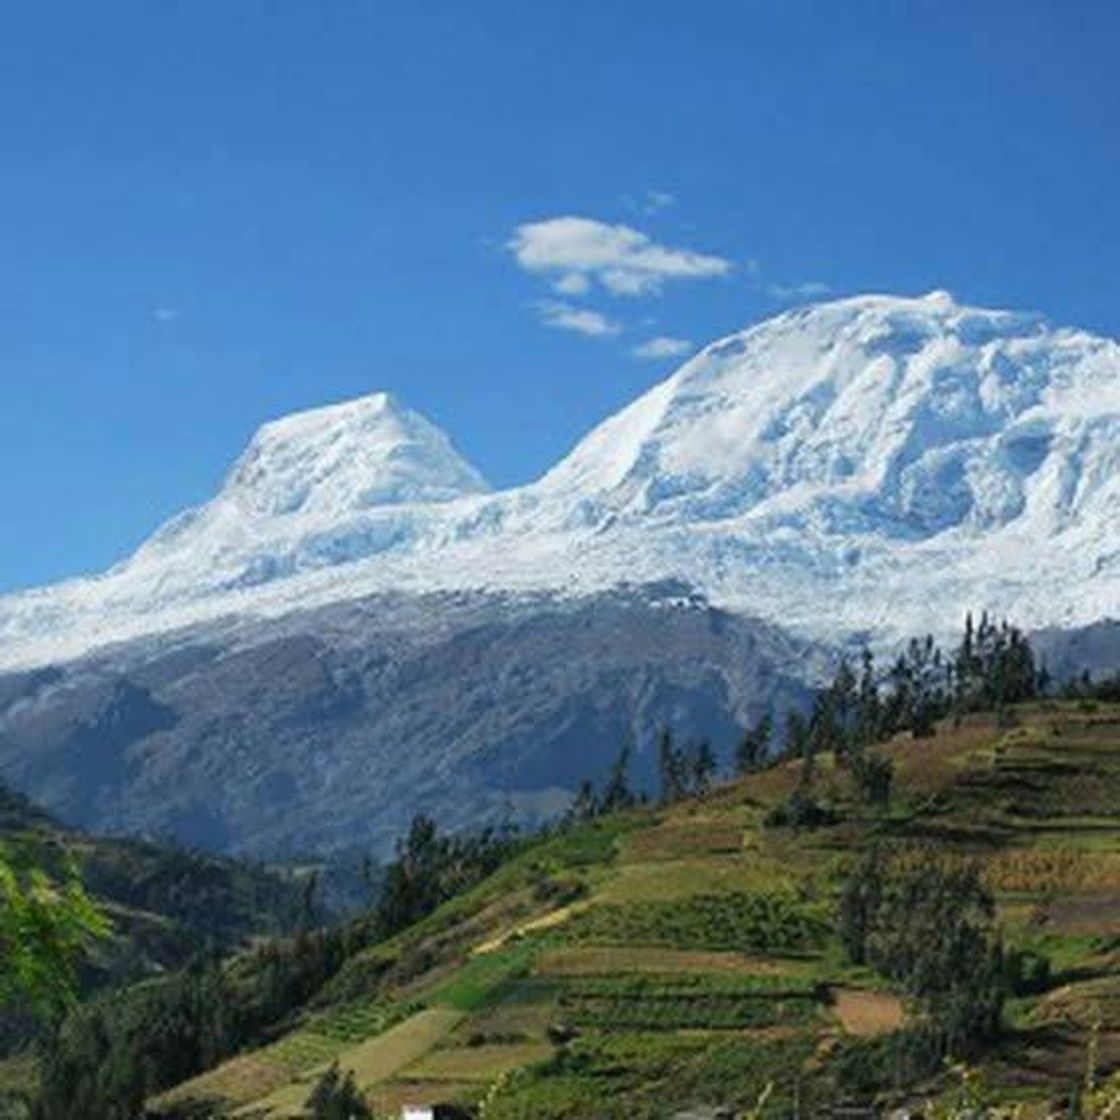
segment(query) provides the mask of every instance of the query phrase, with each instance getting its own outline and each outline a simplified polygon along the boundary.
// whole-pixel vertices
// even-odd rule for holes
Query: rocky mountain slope
[[[589,434],[564,461],[533,484],[494,494],[437,429],[384,394],[287,418],[262,428],[213,502],[175,518],[126,561],[103,575],[0,599],[0,661],[17,666],[74,655],[107,642],[233,614],[268,615],[391,589],[596,591],[627,581],[684,578],[719,605],[765,617],[819,640],[866,632],[879,639],[953,627],[967,606],[1011,613],[1026,627],[1083,625],[1120,611],[1120,345],[1079,331],[1053,328],[1035,316],[962,307],[944,292],[920,298],[858,297],[792,311],[712,344],[659,385]]]
[[[0,772],[67,819],[103,830],[168,833],[210,848],[286,856],[348,848],[386,850],[420,809],[451,827],[507,815],[538,821],[565,809],[581,777],[602,777],[625,742],[637,746],[638,777],[653,777],[653,740],[664,725],[685,737],[710,736],[726,758],[744,722],[803,700],[806,680],[824,669],[824,655],[767,625],[718,610],[673,584],[578,599],[473,595],[378,596],[220,632],[211,627],[124,646],[58,668],[0,676]]]

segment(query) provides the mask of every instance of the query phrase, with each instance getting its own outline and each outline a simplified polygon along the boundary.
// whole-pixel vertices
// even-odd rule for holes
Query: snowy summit
[[[632,580],[683,578],[716,601],[823,638],[946,630],[966,608],[1006,611],[1024,626],[1081,624],[1120,614],[1120,344],[1075,330],[1052,328],[1037,316],[963,307],[942,291],[919,299],[864,296],[794,310],[711,344],[666,380],[592,431],[565,459],[534,484],[494,493],[437,428],[383,394],[288,417],[262,427],[213,501],[177,517],[110,573],[0,599],[0,663],[16,664],[74,655],[99,644],[218,616],[271,614],[384,589],[460,588],[598,590]]]

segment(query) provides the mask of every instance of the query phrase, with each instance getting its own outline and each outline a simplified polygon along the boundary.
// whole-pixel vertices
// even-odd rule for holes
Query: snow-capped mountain
[[[1028,627],[1068,627],[1120,616],[1120,345],[1022,315],[965,308],[939,292],[918,300],[868,296],[796,310],[715,343],[587,437],[539,481],[494,493],[437,428],[382,394],[293,416],[262,427],[213,500],[167,523],[131,557],[105,574],[0,600],[0,664],[28,668],[0,673],[0,774],[68,820],[97,829],[167,832],[195,844],[263,855],[356,847],[385,852],[418,808],[462,827],[510,810],[531,821],[560,811],[581,777],[603,777],[621,742],[635,744],[635,778],[651,782],[657,733],[709,738],[724,760],[744,723],[804,702],[806,685],[827,670],[827,642],[861,632],[885,643],[920,630],[954,631],[965,609],[991,608]],[[1102,623],[1076,638],[1052,629],[1042,647],[1057,669],[1078,671],[1087,649],[1115,650],[1115,625]]]
[[[1076,330],[1052,328],[1037,316],[962,307],[940,291],[921,298],[859,297],[794,310],[709,345],[661,384],[591,432],[561,463],[532,485],[494,493],[437,428],[382,394],[290,417],[262,427],[213,502],[175,518],[125,561],[104,575],[0,599],[0,664],[29,664],[78,654],[102,644],[221,616],[269,616],[389,589],[594,592],[628,582],[681,578],[722,606],[775,620],[809,637],[837,639],[858,632],[885,639],[927,628],[944,633],[968,607],[1004,611],[1025,627],[1077,625],[1120,613],[1120,344]]]

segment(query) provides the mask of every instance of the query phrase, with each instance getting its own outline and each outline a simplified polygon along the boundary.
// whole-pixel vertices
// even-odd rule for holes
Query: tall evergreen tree
[[[717,767],[717,762],[713,749],[709,740],[703,738],[697,745],[692,754],[691,762],[692,782],[694,792],[700,796],[704,796],[710,791]]]
[[[745,773],[759,768],[768,756],[773,735],[773,716],[767,711],[754,726],[748,726],[736,749],[736,766],[739,773]]]
[[[629,784],[629,772],[632,749],[628,742],[622,746],[614,762],[600,801],[599,810],[603,812],[610,812],[632,807],[636,800]]]
[[[675,746],[670,729],[665,728],[660,737],[658,751],[658,763],[661,787],[662,801],[668,805],[680,800],[687,794],[687,779],[684,752]]]

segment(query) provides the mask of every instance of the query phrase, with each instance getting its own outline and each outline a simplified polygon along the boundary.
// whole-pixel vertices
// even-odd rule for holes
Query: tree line
[[[939,720],[951,717],[959,721],[971,711],[995,711],[1001,718],[1010,705],[1044,695],[1052,683],[1046,670],[1038,667],[1026,635],[1006,621],[997,623],[984,612],[977,621],[969,613],[959,643],[947,656],[930,636],[912,640],[885,668],[878,665],[872,652],[865,647],[856,658],[842,656],[830,682],[815,692],[807,708],[792,706],[779,716],[769,711],[744,729],[731,757],[731,776],[740,776],[782,762],[799,761],[801,778],[787,803],[778,807],[771,823],[807,826],[827,822],[830,812],[812,796],[820,755],[831,754],[851,775],[861,800],[880,809],[889,802],[893,776],[889,760],[872,748],[905,732],[916,738],[931,736]],[[692,796],[705,796],[725,774],[709,739],[680,744],[666,727],[657,739],[658,801],[665,806]],[[629,775],[634,750],[629,743],[619,752],[601,790],[589,778],[582,781],[570,810],[570,819],[584,820],[649,801],[649,795],[635,788]]]

